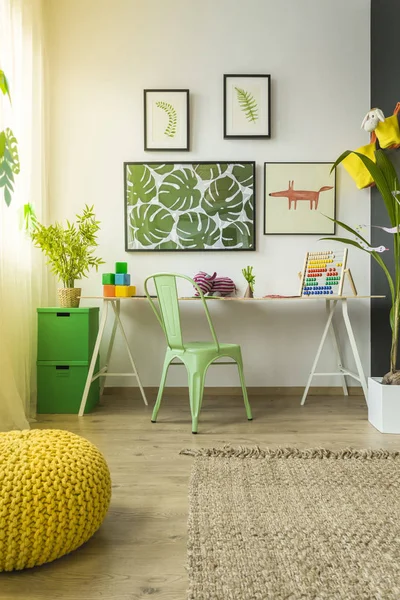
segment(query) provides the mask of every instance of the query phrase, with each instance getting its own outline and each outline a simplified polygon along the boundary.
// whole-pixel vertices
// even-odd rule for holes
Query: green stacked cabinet
[[[90,307],[86,308],[37,308],[38,317],[37,389],[37,412],[53,414],[77,414],[78,412],[98,331],[99,313],[99,308]],[[85,412],[90,412],[95,407],[99,400],[99,378],[91,384]]]

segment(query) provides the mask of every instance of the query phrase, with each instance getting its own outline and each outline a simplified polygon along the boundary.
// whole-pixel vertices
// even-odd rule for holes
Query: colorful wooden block
[[[118,297],[131,297],[136,295],[136,286],[130,286],[119,285],[115,286],[115,296]]]
[[[106,297],[115,297],[116,295],[115,291],[116,287],[115,285],[111,285],[107,284],[108,285],[103,285],[103,296]]]
[[[129,286],[131,281],[130,280],[130,274],[124,273],[116,273],[115,276],[115,285],[124,285]]]
[[[102,284],[105,285],[115,285],[115,274],[113,273],[103,273],[102,278]]]
[[[115,265],[115,272],[118,274],[127,274],[127,271],[128,267],[127,262],[116,262]]]

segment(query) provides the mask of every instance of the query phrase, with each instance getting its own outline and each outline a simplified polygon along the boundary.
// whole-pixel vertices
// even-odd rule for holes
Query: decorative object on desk
[[[235,293],[236,289],[235,283],[228,277],[218,277],[216,272],[211,275],[201,271],[193,277],[193,280],[204,295],[224,296],[228,296]],[[197,288],[195,288],[195,296],[197,297],[200,295]]]
[[[105,273],[102,275],[103,291],[103,297],[132,297],[136,295],[136,286],[131,285],[131,277],[128,273],[128,266],[127,262],[115,262],[115,273]]]
[[[382,432],[389,432],[385,427],[389,420],[397,429],[396,433],[400,433],[400,388],[398,388],[398,399],[396,420],[391,407],[391,398],[392,392],[384,390],[385,385],[400,385],[400,371],[397,367],[400,318],[400,290],[398,282],[400,281],[400,233],[393,233],[394,268],[395,275],[394,279],[390,272],[391,266],[386,264],[384,257],[374,249],[364,236],[357,230],[340,221],[336,221],[338,225],[350,233],[354,238],[334,238],[334,240],[356,247],[372,256],[382,269],[387,279],[391,296],[391,308],[389,318],[392,334],[390,354],[390,369],[380,382],[369,377],[368,392],[368,417],[371,423]],[[335,167],[343,162],[349,155],[354,154],[361,161],[372,177],[380,194],[388,215],[389,228],[398,228],[400,224],[400,209],[397,197],[400,187],[400,182],[393,164],[391,160],[384,150],[380,149],[375,152],[375,162],[359,152],[353,151],[346,151],[335,161]],[[376,388],[383,383],[380,393],[376,393]],[[393,428],[389,431],[393,433]]]
[[[18,151],[18,145],[17,140],[10,128],[6,128],[0,132],[0,188],[4,188],[4,201],[8,207],[11,203],[14,186],[14,176],[20,173],[20,165]],[[11,104],[11,98],[9,84],[4,71],[0,70],[0,90],[4,96],[8,96],[8,100]]]
[[[0,546],[0,572],[26,569],[51,562],[75,550],[90,539],[100,526],[106,516],[111,496],[111,479],[107,464],[102,454],[91,442],[70,432],[50,429],[40,430],[34,429],[29,431],[14,431],[0,434],[0,449],[2,460],[0,480],[0,507],[2,518],[7,525],[2,527],[2,538]]]
[[[346,275],[349,279],[354,295],[358,294],[350,271],[347,267],[347,249],[341,250],[326,250],[314,252],[307,252],[303,272],[301,273],[300,296],[306,297],[319,295],[320,296],[341,296],[343,292],[344,279]]]
[[[244,296],[245,297],[249,298],[253,298],[254,297],[254,293],[255,277],[253,273],[253,267],[251,266],[246,266],[248,267],[242,269],[242,273],[245,279],[248,283]]]
[[[335,234],[335,224],[326,220],[325,215],[335,218],[335,172],[330,172],[334,163],[264,163],[264,234]]]
[[[224,138],[271,138],[271,75],[224,75]]]
[[[189,149],[190,140],[189,93],[189,89],[178,89],[164,90],[146,89],[144,92],[144,147],[145,151],[178,150],[184,151]]]
[[[30,235],[35,247],[40,248],[48,259],[47,264],[51,266],[51,271],[63,283],[64,287],[58,290],[60,306],[67,307],[78,307],[82,288],[74,288],[75,280],[88,276],[89,269],[93,267],[98,271],[99,265],[104,264],[103,260],[93,255],[94,250],[98,245],[96,233],[100,230],[100,222],[95,220],[94,206],[85,205],[81,215],[76,215],[77,223],[67,222],[67,228],[58,222],[47,227],[41,224],[36,220]]]
[[[227,250],[255,250],[255,203],[254,199],[255,179],[255,162],[236,162],[125,163],[125,235],[126,251]]]

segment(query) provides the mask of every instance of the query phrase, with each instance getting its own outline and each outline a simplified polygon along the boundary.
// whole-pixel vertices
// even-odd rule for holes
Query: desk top
[[[324,296],[319,296],[304,297],[300,296],[272,296],[248,298],[233,296],[222,297],[214,296],[203,296],[207,300],[232,301],[265,301],[288,300],[300,300],[304,301],[321,300],[331,300],[358,299],[371,299],[386,298],[382,295],[364,296],[360,295],[356,296],[352,295],[333,296]],[[118,301],[147,300],[146,296],[120,297],[90,296],[81,296],[80,299],[93,299],[111,301]],[[200,300],[200,297],[180,297],[179,300]]]

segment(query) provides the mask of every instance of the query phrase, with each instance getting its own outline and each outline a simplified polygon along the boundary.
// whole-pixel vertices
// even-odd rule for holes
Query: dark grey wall
[[[400,0],[371,0],[371,107],[380,107],[387,117],[391,114],[396,104],[400,99],[400,71],[399,42]],[[373,300],[371,304],[371,376],[381,376],[389,370],[389,356],[391,340],[391,333],[389,323],[389,315],[390,305],[389,290],[385,276],[378,264],[371,258],[371,294],[386,294],[387,298],[383,300]],[[388,234],[372,226],[379,225],[385,226],[389,224],[387,214],[381,198],[376,189],[371,190],[371,242],[373,246],[384,245],[390,248],[390,252],[385,253],[385,262],[393,267],[392,252],[393,238]],[[396,163],[400,168],[399,151],[390,151]]]

